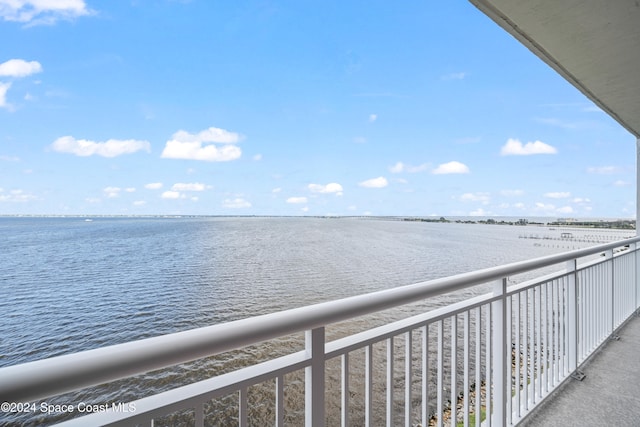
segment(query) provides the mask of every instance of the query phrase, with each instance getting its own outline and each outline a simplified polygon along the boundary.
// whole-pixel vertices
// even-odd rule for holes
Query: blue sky
[[[345,215],[625,217],[635,217],[635,138],[467,1],[428,2],[422,1],[184,1],[0,0],[0,181],[0,214],[46,214]]]

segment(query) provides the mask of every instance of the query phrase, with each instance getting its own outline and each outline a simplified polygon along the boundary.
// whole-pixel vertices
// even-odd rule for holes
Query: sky
[[[0,215],[360,215],[516,217],[635,218],[635,138],[511,36],[466,1],[303,1],[119,0],[0,0]]]

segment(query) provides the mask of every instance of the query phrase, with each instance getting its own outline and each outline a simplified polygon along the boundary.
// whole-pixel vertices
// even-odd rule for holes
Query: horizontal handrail
[[[607,250],[639,242],[640,236],[606,244],[470,272],[380,291],[225,323],[76,353],[0,368],[0,401],[32,401],[182,363],[221,353],[274,338],[316,328],[409,303],[493,281],[517,274],[600,253]]]

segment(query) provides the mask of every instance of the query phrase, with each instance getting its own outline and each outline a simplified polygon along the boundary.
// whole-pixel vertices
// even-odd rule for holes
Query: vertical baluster
[[[486,307],[486,319],[485,323],[486,329],[485,333],[486,335],[486,352],[485,356],[486,370],[486,387],[485,391],[486,397],[486,423],[487,427],[491,427],[492,423],[493,405],[493,383],[492,379],[493,375],[492,368],[493,358],[492,329],[492,324],[493,316],[492,305],[488,304]]]
[[[451,403],[450,416],[451,427],[456,427],[457,394],[457,319],[457,315],[453,315],[451,318],[451,328],[450,332],[451,346],[451,358],[450,356],[451,363],[450,372],[451,378],[450,389],[450,399]]]
[[[464,427],[469,427],[470,393],[470,343],[470,311],[466,311],[464,314],[464,378],[464,397],[463,420]]]
[[[422,327],[422,401],[422,426],[428,426],[429,422],[429,377],[430,379],[429,370],[429,326],[428,324]]]
[[[387,339],[387,387],[386,394],[387,392],[386,401],[386,423],[387,427],[393,427],[393,411],[394,389],[394,341],[393,337]]]
[[[341,420],[341,427],[348,427],[349,423],[349,405],[350,401],[349,378],[349,353],[344,353],[341,358],[342,384]]]
[[[515,377],[515,393],[516,415],[518,419],[521,417],[521,369],[521,317],[521,302],[520,293],[514,294],[515,302],[515,354],[515,367],[514,371]]]
[[[405,427],[411,427],[412,415],[412,381],[413,377],[412,366],[412,345],[413,347],[412,331],[407,331],[405,339]]]
[[[373,422],[373,383],[372,385],[373,377],[373,347],[371,344],[366,347],[365,352],[365,426],[371,426]]]
[[[247,427],[248,423],[248,415],[247,392],[247,387],[242,387],[239,391],[239,427]]]
[[[276,427],[284,427],[284,378],[281,374],[276,377],[276,405],[275,403],[276,409]]]
[[[543,347],[542,336],[541,319],[542,309],[541,305],[542,301],[541,295],[542,287],[540,286],[536,288],[535,296],[536,318],[536,367],[534,374],[536,387],[535,392],[536,398],[536,402],[540,401],[541,397],[542,373],[543,368],[541,363]]]
[[[444,392],[443,387],[444,387],[443,374],[444,353],[443,338],[444,333],[443,328],[443,320],[439,320],[437,326],[438,324],[437,363],[438,363],[437,370],[437,423],[438,427],[443,427],[443,396]]]
[[[512,326],[513,322],[512,307],[512,296],[510,296],[505,298],[506,308],[506,342],[504,347],[506,352],[505,356],[505,364],[504,368],[505,382],[504,400],[506,405],[506,415],[505,424],[510,425],[513,423],[513,416],[512,405],[513,401],[512,397],[513,389],[513,376],[512,372],[514,352],[513,351],[513,345]]]
[[[481,421],[482,393],[481,394],[482,386],[482,379],[481,375],[482,365],[482,354],[481,349],[482,341],[482,337],[481,333],[482,329],[482,312],[481,307],[476,307],[475,312],[476,321],[475,328],[475,396],[475,401],[476,427],[480,427]]]
[[[523,353],[522,362],[522,375],[523,409],[525,414],[529,411],[528,374],[529,355],[528,350],[528,326],[529,322],[528,320],[529,316],[528,301],[528,291],[526,290],[521,293],[523,300],[523,306],[522,325],[523,329],[522,340],[522,349]]]
[[[199,402],[199,403],[195,405],[195,427],[204,427],[204,402]]]

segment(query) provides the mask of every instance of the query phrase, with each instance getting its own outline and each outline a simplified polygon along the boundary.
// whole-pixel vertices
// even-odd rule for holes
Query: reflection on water
[[[446,224],[338,218],[98,218],[91,222],[73,218],[0,218],[0,267],[4,273],[0,279],[2,322],[0,326],[0,367],[243,318],[437,278],[562,251],[568,248],[535,246],[530,239],[518,239],[522,227],[490,225]],[[304,348],[302,334],[161,371],[51,399],[47,402],[115,402],[128,401]],[[332,339],[414,313],[417,307],[422,311],[472,294],[468,292],[461,295],[447,296],[330,327],[326,335]],[[297,417],[304,390],[303,381],[292,374],[287,389],[288,416]],[[211,410],[223,417],[232,416],[219,409],[229,405],[228,399],[211,405]],[[44,421],[40,415],[19,418],[32,425]],[[264,412],[264,420],[272,416],[270,407],[258,405]],[[257,396],[268,392],[261,385]]]

